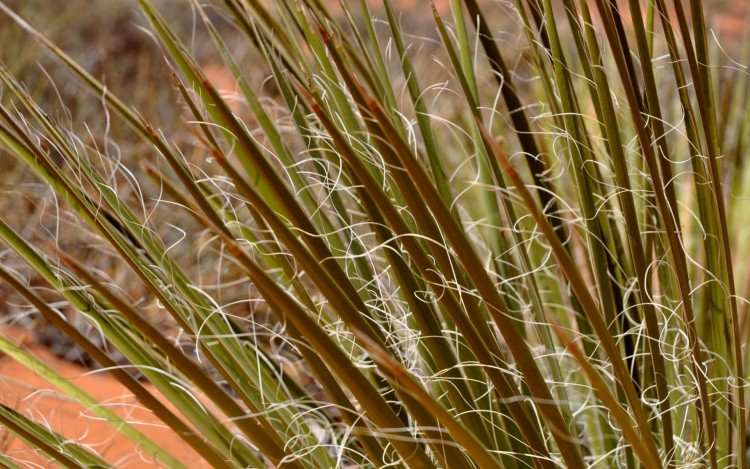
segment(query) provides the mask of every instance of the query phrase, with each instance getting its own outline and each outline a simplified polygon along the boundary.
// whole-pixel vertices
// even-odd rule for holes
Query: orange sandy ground
[[[8,356],[0,358],[0,402],[20,411],[26,415],[47,423],[51,428],[75,441],[83,441],[117,468],[163,467],[150,455],[143,452],[130,440],[117,433],[115,429],[84,408],[58,392],[52,385]],[[190,447],[169,430],[164,428],[151,413],[139,407],[130,393],[119,383],[102,372],[89,372],[85,369],[57,358],[43,348],[25,340],[26,334],[14,329],[0,328],[0,334],[15,338],[72,382],[85,390],[100,402],[112,404],[114,410],[132,423],[138,422],[137,428],[151,438],[166,451],[177,457],[191,468],[207,467]],[[6,431],[0,429],[0,452],[23,467],[33,468],[54,467],[50,462],[31,451],[24,442],[14,437]]]

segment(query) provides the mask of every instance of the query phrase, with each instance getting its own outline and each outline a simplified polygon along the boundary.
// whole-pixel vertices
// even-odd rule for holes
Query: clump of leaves
[[[108,149],[119,144],[100,134],[103,145],[88,142],[45,113],[4,65],[1,69],[0,145],[55,190],[59,221],[88,229],[114,269],[125,269],[192,342],[192,349],[180,348],[158,327],[144,305],[116,287],[107,268],[80,263],[55,233],[29,243],[10,223],[0,218],[0,238],[65,301],[51,304],[9,267],[0,267],[0,276],[42,315],[72,339],[213,467],[685,467],[745,467],[747,338],[748,272],[736,269],[749,252],[743,240],[746,117],[747,78],[740,67],[715,68],[701,2],[514,1],[512,7],[453,0],[445,13],[433,8],[435,34],[421,51],[389,0],[376,9],[370,2],[341,2],[335,15],[319,0],[267,2],[227,0],[220,6],[191,5],[238,85],[236,97],[217,90],[182,38],[149,0],[138,2],[167,59],[167,74],[183,97],[173,116],[184,119],[180,138],[166,135],[7,7],[1,9],[54,55],[149,147],[143,154],[116,159]],[[0,423],[62,466],[109,465],[98,455],[11,408],[1,408]],[[116,415],[106,417],[169,468],[182,464]],[[107,346],[94,343],[61,315],[59,303],[83,315],[106,338]],[[508,57],[508,40],[493,18],[511,14],[521,28],[511,44],[523,54]],[[236,44],[253,46],[268,75],[267,84],[253,82],[258,62],[238,58]],[[5,340],[4,351],[60,383],[54,372]],[[164,406],[126,367],[134,368],[174,405]],[[216,27],[216,10],[233,21],[233,34]],[[94,405],[78,389],[63,390],[86,405]],[[114,360],[110,347],[127,359],[127,367]]]

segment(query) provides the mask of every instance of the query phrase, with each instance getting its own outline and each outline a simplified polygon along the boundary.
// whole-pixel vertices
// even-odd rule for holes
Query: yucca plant
[[[324,2],[317,0],[188,2],[238,86],[238,96],[227,96],[213,85],[185,35],[178,34],[150,0],[137,1],[166,59],[165,74],[182,97],[173,106],[175,136],[135,109],[7,6],[0,8],[67,68],[133,134],[118,141],[96,125],[85,135],[46,111],[5,64],[1,69],[0,146],[54,191],[56,228],[21,229],[11,213],[0,214],[0,238],[6,250],[0,277],[45,319],[59,329],[213,467],[538,467],[746,467],[748,294],[746,208],[747,73],[712,44],[702,1],[521,0],[480,6],[477,0],[452,0],[444,10],[419,4],[410,13],[434,24],[431,37],[415,37],[392,1]],[[6,405],[0,408],[0,424],[55,464],[66,467],[108,467],[116,463]],[[100,404],[5,338],[0,348],[109,421],[166,468],[198,465],[162,450],[131,422]],[[159,325],[169,318],[192,347],[180,347]],[[78,314],[105,339],[97,343],[72,322]],[[118,152],[134,135],[144,143],[128,154]],[[12,456],[0,456],[3,465],[19,467]],[[518,33],[507,39],[508,18]]]

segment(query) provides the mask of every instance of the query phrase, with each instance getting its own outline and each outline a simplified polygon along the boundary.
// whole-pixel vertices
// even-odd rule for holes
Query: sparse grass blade
[[[0,408],[0,424],[13,432],[33,447],[43,452],[53,461],[63,467],[74,469],[94,467],[101,468],[109,468],[113,467],[97,455],[78,443],[68,440],[63,436],[30,419],[12,408],[3,404]]]

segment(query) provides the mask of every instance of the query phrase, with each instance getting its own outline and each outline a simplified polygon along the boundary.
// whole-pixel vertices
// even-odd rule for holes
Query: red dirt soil
[[[143,452],[135,443],[121,435],[111,426],[91,412],[71,400],[39,376],[9,357],[0,357],[0,402],[15,409],[40,422],[45,422],[49,427],[74,441],[83,442],[109,462],[119,468],[163,467],[149,454]],[[104,372],[93,372],[55,357],[46,349],[30,342],[27,333],[6,327],[0,329],[0,334],[6,337],[14,337],[38,357],[104,404],[111,404],[113,410],[124,417],[166,451],[175,456],[191,468],[209,467],[200,463],[201,459],[193,450],[148,411],[139,406],[130,392]],[[23,467],[34,468],[56,467],[52,463],[27,447],[25,443],[5,430],[0,430],[0,452]]]

